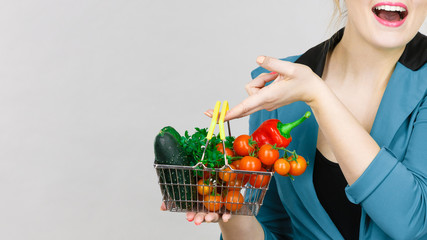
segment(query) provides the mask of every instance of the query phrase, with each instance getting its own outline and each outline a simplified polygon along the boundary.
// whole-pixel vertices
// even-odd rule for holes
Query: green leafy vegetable
[[[181,137],[180,142],[183,147],[186,154],[191,157],[192,161],[192,165],[196,165],[200,160],[206,167],[213,168],[222,167],[225,163],[224,159],[224,155],[216,149],[216,145],[222,142],[218,135],[215,135],[210,139],[205,154],[203,161],[202,158],[203,152],[206,145],[208,129],[206,128],[195,128],[196,132],[191,135],[186,130],[185,135]],[[233,144],[234,137],[228,136],[224,142],[226,147],[231,148]],[[228,156],[229,162],[231,161]]]

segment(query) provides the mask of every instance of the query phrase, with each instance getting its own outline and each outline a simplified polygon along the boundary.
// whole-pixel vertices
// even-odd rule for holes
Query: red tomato
[[[235,154],[234,154],[233,150],[229,148],[225,148],[226,154],[226,156],[234,157]],[[216,146],[216,149],[223,154],[224,153],[223,151],[223,147],[222,143],[218,143]]]
[[[241,160],[237,160],[235,161],[234,161],[230,164],[232,165],[236,168],[234,169],[240,169],[240,166]]]
[[[264,175],[254,174],[251,176],[250,183],[250,184],[256,188],[260,188],[265,186],[269,183],[270,177],[270,175]],[[263,168],[259,171],[265,172],[267,171]]]
[[[240,168],[240,164],[241,160],[237,160],[233,162],[232,161],[231,165],[231,167],[232,165],[234,169],[242,170]],[[239,173],[238,175],[237,173],[237,178],[240,179],[242,179],[244,175],[244,174]]]
[[[249,183],[250,175],[251,174],[248,174],[238,173],[236,179],[240,179],[242,182],[242,186],[245,186],[248,181]],[[232,165],[233,167],[234,165],[235,169],[242,170],[240,167],[241,160],[237,160],[233,162]]]
[[[204,179],[208,179],[212,176],[211,172],[206,171],[204,172],[203,173],[203,177]]]
[[[225,208],[231,211],[235,211],[240,209],[243,205],[244,199],[243,195],[238,191],[229,191],[225,197]]]
[[[222,195],[208,195],[204,197],[204,201],[203,203],[207,210],[212,212],[217,211],[223,206],[223,200],[221,196]]]
[[[289,174],[294,176],[298,176],[304,173],[305,169],[306,171],[307,164],[306,160],[301,156],[298,155],[297,159],[295,160],[294,161],[292,156],[288,158],[289,164],[290,162],[290,167]]]
[[[279,160],[280,155],[278,150],[273,148],[270,144],[266,144],[261,147],[258,152],[258,157],[264,165],[272,165],[278,158]]]
[[[215,175],[215,171],[209,171],[205,170],[207,171],[203,171],[203,179],[209,179]],[[206,167],[206,164],[205,165]]]
[[[227,186],[230,191],[233,190],[233,191],[235,190],[240,191],[245,185],[249,179],[250,178],[245,179],[246,182],[241,181],[244,179],[242,179],[237,178],[233,180],[228,182],[227,185]]]
[[[246,156],[242,158],[240,162],[240,168],[241,170],[254,171],[258,171],[261,169],[262,165],[261,161],[258,158],[250,156]]]
[[[251,154],[251,153],[255,151],[255,144],[252,143],[251,136],[247,135],[240,135],[234,140],[233,145],[234,150],[236,153],[237,154],[241,156],[247,156]]]
[[[213,188],[211,184],[206,180],[200,179],[198,182],[197,190],[200,195],[208,195],[212,192]]]
[[[290,169],[290,163],[286,160],[283,158],[279,158],[274,164],[274,171],[283,176],[286,176],[288,173]]]
[[[233,168],[231,165],[230,167],[228,167],[219,172],[218,171],[218,175],[223,181],[228,182],[233,180],[236,179],[237,175],[238,174],[234,173],[231,172]]]

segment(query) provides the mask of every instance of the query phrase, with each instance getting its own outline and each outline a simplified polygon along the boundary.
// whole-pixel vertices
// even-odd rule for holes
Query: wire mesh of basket
[[[163,199],[167,210],[174,212],[207,212],[228,213],[239,215],[257,215],[267,190],[273,172],[262,172],[227,169],[216,169],[204,168],[197,165],[192,167],[184,166],[166,165],[154,164],[156,170]]]

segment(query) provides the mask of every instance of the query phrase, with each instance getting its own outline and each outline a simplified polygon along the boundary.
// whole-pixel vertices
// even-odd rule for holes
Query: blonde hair
[[[347,11],[346,10],[344,4],[341,3],[341,0],[333,0],[334,4],[334,9],[330,24],[330,28],[333,24],[333,28],[341,28],[345,19]]]
[[[340,0],[334,0],[334,15],[338,14],[337,13],[341,14],[341,9]]]

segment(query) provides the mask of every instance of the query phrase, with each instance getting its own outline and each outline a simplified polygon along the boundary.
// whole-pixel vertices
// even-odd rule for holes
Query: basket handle
[[[221,110],[221,112],[218,124],[219,126],[220,139],[224,141],[225,139],[224,122],[226,112],[230,109],[229,108],[228,101],[225,100],[223,103]]]
[[[214,130],[217,123],[218,122],[220,139],[222,140],[223,151],[224,155],[225,165],[223,168],[229,166],[227,157],[226,156],[225,145],[224,141],[225,141],[224,121],[226,113],[229,109],[228,101],[224,101],[221,109],[221,113],[218,121],[218,117],[220,109],[221,103],[220,101],[217,101],[215,105],[214,111],[213,113],[211,122],[208,133],[206,137],[207,141],[200,161],[203,161],[207,147],[213,135]]]
[[[217,122],[218,116],[219,111],[221,102],[219,101],[217,101],[214,108],[214,112],[213,113],[211,122],[208,133],[206,138],[209,140],[212,138],[215,127]]]

